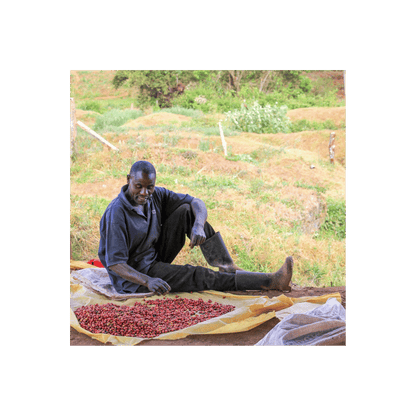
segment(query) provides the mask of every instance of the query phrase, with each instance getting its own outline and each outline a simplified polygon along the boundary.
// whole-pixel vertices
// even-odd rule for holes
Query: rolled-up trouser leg
[[[167,282],[171,288],[171,292],[184,292],[210,290],[227,291],[236,290],[235,277],[235,273],[216,272],[210,269],[199,266],[183,265],[174,265],[167,263],[159,262],[155,262],[150,268],[147,273],[150,277],[157,277]],[[138,291],[139,293],[148,291],[147,287],[141,286]]]
[[[156,250],[158,254],[158,261],[166,263],[171,263],[176,257],[185,244],[186,236],[190,237],[195,218],[191,206],[188,204],[184,204],[175,210],[166,220],[162,226],[162,231],[156,246]],[[206,221],[204,228],[207,240],[215,234],[215,231],[210,224]]]

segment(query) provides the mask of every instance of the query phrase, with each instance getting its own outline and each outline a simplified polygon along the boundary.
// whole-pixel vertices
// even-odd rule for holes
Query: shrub
[[[182,95],[177,97],[172,100],[172,104],[175,106],[179,106],[185,108],[199,110],[205,113],[215,113],[217,112],[224,113],[228,111],[237,109],[240,107],[241,99],[235,95],[235,92],[230,90],[224,90],[218,91],[212,84],[202,83],[193,88],[187,89],[185,91]]]
[[[231,111],[226,113],[227,119],[231,121],[235,128],[240,131],[256,133],[277,133],[281,132],[286,133],[290,132],[290,119],[286,116],[287,110],[286,106],[267,105],[263,107],[256,101],[250,109],[244,105],[241,106],[240,110]]]

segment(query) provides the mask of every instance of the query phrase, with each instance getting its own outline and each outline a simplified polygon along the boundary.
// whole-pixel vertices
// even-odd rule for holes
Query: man
[[[156,171],[153,165],[146,161],[140,161],[133,164],[127,178],[127,185],[123,186],[119,195],[109,205],[100,221],[100,233],[99,258],[108,272],[113,285],[119,293],[130,293],[151,292],[162,294],[169,292],[184,292],[208,290],[228,291],[237,290],[276,289],[282,291],[290,291],[293,263],[292,257],[287,257],[282,267],[276,273],[256,273],[244,271],[235,265],[219,233],[215,231],[207,221],[207,210],[204,202],[187,194],[176,193],[161,187],[156,187]],[[190,247],[199,246],[208,263],[214,267],[218,267],[218,271],[198,266],[171,264],[184,245],[186,236],[190,239]]]

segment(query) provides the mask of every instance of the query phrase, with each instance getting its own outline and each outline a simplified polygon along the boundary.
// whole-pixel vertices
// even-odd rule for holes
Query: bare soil
[[[276,317],[246,332],[227,334],[199,335],[191,335],[185,338],[177,340],[162,340],[152,339],[141,342],[136,346],[250,346],[254,345],[266,335],[279,321]],[[296,285],[288,295],[289,297],[320,296],[332,293],[339,292],[341,296],[343,308],[346,308],[346,290],[345,286],[339,287],[315,288],[317,287],[296,287]],[[79,333],[70,326],[70,346],[113,346],[109,343],[104,344],[84,334]],[[246,292],[236,291],[230,293],[243,295],[242,294],[257,296],[267,296],[270,298],[283,294],[278,291],[248,291]]]

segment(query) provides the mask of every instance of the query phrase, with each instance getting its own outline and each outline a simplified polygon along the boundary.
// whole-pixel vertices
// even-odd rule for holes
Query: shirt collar
[[[126,191],[128,187],[128,183],[121,188],[121,190],[119,196],[121,201],[125,207],[126,209],[135,211],[138,214],[142,216],[144,216],[144,214],[138,210],[139,209],[135,206],[133,206],[127,198],[125,194]],[[148,212],[151,210],[150,205],[150,201],[147,201],[148,211]]]
[[[135,207],[133,206],[127,198],[125,194],[126,191],[128,187],[128,184],[122,186],[119,196],[120,199],[123,204],[127,209],[136,211]]]

